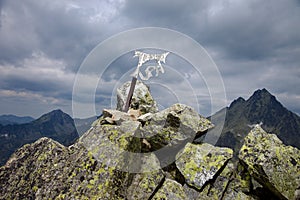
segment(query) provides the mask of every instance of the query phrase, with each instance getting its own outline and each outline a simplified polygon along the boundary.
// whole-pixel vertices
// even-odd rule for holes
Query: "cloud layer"
[[[112,35],[133,28],[149,26],[155,26],[173,29],[188,35],[203,45],[216,63],[220,71],[225,85],[227,97],[227,104],[239,96],[247,98],[258,88],[266,88],[277,97],[287,107],[295,112],[300,113],[300,25],[300,2],[295,0],[277,0],[272,2],[257,0],[249,1],[227,0],[222,1],[212,0],[200,1],[196,0],[186,1],[173,0],[159,1],[122,0],[114,1],[110,0],[100,1],[67,0],[63,1],[57,0],[25,0],[20,2],[3,0],[0,4],[0,105],[1,114],[10,113],[21,115],[30,115],[37,117],[43,113],[58,107],[72,115],[71,103],[73,84],[76,73],[84,59],[95,46]],[[129,65],[136,60],[131,60],[126,66],[121,64],[127,62],[130,56],[120,58],[110,70],[116,75],[103,81],[106,91],[99,91],[97,95],[109,98],[109,91],[114,88],[121,75],[128,71]],[[203,91],[202,108],[204,115],[209,115],[209,109],[203,109],[209,106],[209,100],[204,100],[209,95],[203,86],[199,86],[198,90]],[[102,97],[98,101],[107,104],[108,100]],[[188,73],[183,76],[189,77]],[[113,48],[106,51],[113,51]]]

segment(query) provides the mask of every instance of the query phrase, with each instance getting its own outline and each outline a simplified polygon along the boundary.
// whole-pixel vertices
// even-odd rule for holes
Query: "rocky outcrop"
[[[216,147],[205,143],[201,144],[187,143],[184,148],[176,153],[176,160],[167,167],[161,168],[159,158],[153,153],[133,157],[128,151],[138,152],[142,150],[142,142],[140,138],[134,136],[141,123],[137,121],[123,121],[120,125],[110,124],[99,125],[93,128],[88,132],[76,143],[70,147],[66,147],[48,138],[43,138],[30,145],[26,145],[17,151],[0,171],[0,199],[41,199],[45,198],[62,199],[81,199],[85,198],[106,199],[297,199],[299,183],[299,150],[292,147],[283,145],[276,136],[266,133],[260,128],[256,127],[249,134],[239,156],[240,160],[238,164],[231,163],[232,149]],[[105,148],[98,152],[106,143],[114,143],[120,151],[114,151]],[[128,170],[128,166],[135,170],[139,170],[139,173],[134,173]]]
[[[225,148],[218,148],[213,146],[209,144],[196,145],[188,143],[183,150],[183,151],[178,153],[176,159],[176,165],[179,170],[185,178],[186,183],[200,190],[204,185],[206,183],[214,178],[217,172],[221,171],[221,168],[224,167],[226,162],[232,157],[233,153],[231,149]]]
[[[166,179],[162,186],[154,196],[153,199],[156,200],[166,199],[167,200],[177,200],[188,199],[188,198],[185,193],[183,188],[180,184],[173,180],[167,179]]]
[[[32,144],[26,145],[15,152],[6,165],[0,168],[0,199],[126,199],[130,200],[139,199],[167,199],[171,200],[220,199],[297,199],[299,194],[299,150],[289,146],[285,146],[276,136],[266,133],[258,125],[249,133],[239,154],[240,160],[236,163],[232,161],[233,151],[228,148],[216,147],[206,143],[202,143],[201,139],[213,125],[208,120],[201,116],[190,107],[182,104],[176,104],[162,111],[144,114],[139,110],[132,110],[127,113],[116,110],[104,110],[102,117],[96,120],[91,128],[72,146],[66,147],[48,138],[43,138]]]
[[[295,194],[297,189],[300,185],[300,150],[291,146],[287,146],[282,143],[275,134],[269,134],[264,131],[258,124],[251,131],[245,139],[245,142],[241,149],[239,154],[239,158],[245,163],[250,174],[256,181],[269,190],[280,199],[295,199]]]
[[[157,103],[156,102],[153,98],[150,92],[149,87],[142,82],[138,80],[136,83],[135,87],[130,106],[130,108],[137,110],[140,110],[142,114],[149,113],[154,113],[158,111]],[[117,89],[117,110],[123,111],[128,95],[131,82],[126,82],[126,83],[121,86],[121,87]]]
[[[151,137],[158,133],[160,140],[160,148],[166,146],[171,148],[174,143],[185,145],[187,138],[192,142],[197,134],[204,134],[212,125],[209,121],[199,115],[188,106],[177,104],[168,109],[155,114],[133,117],[130,114],[112,110],[105,110],[103,116],[93,123],[92,127],[72,146],[66,147],[48,138],[43,138],[32,144],[19,149],[4,167],[0,168],[0,185],[3,189],[0,193],[4,199],[32,198],[36,199],[49,198],[66,198],[80,199],[84,198],[115,199],[140,199],[159,198],[169,187],[169,182],[165,180],[168,172],[163,169],[158,158],[155,153],[148,153],[152,150],[155,151],[155,139]],[[170,184],[174,185],[173,193],[178,192],[176,187],[181,186],[173,179]],[[152,132],[147,126],[151,126],[156,132]],[[166,194],[172,199],[172,195]],[[144,147],[145,143],[149,145]],[[182,194],[178,194],[180,198]]]
[[[170,107],[164,110],[157,113],[151,114],[149,113],[139,117],[138,119],[143,125],[140,130],[141,130],[141,136],[146,140],[149,145],[145,146],[144,144],[144,151],[148,152],[155,152],[156,156],[160,159],[161,166],[164,167],[172,163],[175,159],[176,153],[185,146],[186,143],[194,141],[200,137],[205,135],[206,132],[213,127],[212,123],[208,120],[202,116],[201,116],[190,107],[182,104],[175,104]]]

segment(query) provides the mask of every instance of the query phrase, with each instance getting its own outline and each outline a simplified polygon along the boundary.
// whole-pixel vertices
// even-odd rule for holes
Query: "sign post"
[[[143,80],[147,80],[153,76],[152,73],[155,70],[156,73],[155,76],[158,76],[159,72],[164,73],[165,71],[161,63],[165,63],[166,62],[166,58],[170,52],[166,52],[162,54],[150,54],[139,51],[135,51],[135,53],[133,57],[138,57],[139,59],[137,67],[133,74],[131,74],[132,78],[130,88],[126,102],[126,103],[123,110],[124,112],[128,112],[131,102],[134,91],[138,76]],[[145,63],[153,60],[157,61],[155,66],[148,66],[145,70],[145,75],[141,72],[140,67]]]

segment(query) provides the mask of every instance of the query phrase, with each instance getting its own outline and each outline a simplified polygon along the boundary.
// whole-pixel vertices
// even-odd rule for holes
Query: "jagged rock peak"
[[[267,102],[273,101],[277,101],[275,97],[275,96],[272,95],[267,89],[263,88],[263,89],[256,90],[251,97],[247,100],[248,102],[255,101],[262,101],[266,103]]]
[[[245,99],[241,97],[239,97],[239,98],[235,100],[231,103],[229,107],[232,107],[238,104],[246,102],[245,101]]]
[[[115,162],[118,163],[117,159],[119,159],[120,155],[124,154],[124,150],[139,153],[157,152],[156,155],[160,161],[160,165],[163,167],[173,162],[178,151],[188,142],[192,142],[200,137],[204,137],[208,130],[212,128],[213,124],[204,117],[200,115],[191,107],[181,104],[175,104],[170,107],[157,113],[149,113],[142,115],[136,115],[115,110],[104,110],[103,116],[93,123],[93,126],[80,140],[87,144],[88,150],[103,158],[103,152],[112,152],[107,155],[110,159],[116,158]],[[127,168],[132,168],[139,171],[141,169],[135,169],[137,165],[133,161],[134,166],[127,164]],[[119,148],[112,148],[110,144],[114,144],[114,146]],[[122,165],[118,165],[118,167],[123,167]],[[137,157],[135,161],[139,160]]]
[[[254,92],[253,96],[261,96],[266,95],[264,96],[268,95],[266,96],[272,96],[270,92],[265,88],[261,89],[259,89]]]
[[[136,83],[135,87],[130,106],[130,108],[137,110],[141,110],[139,111],[143,114],[148,113],[154,113],[158,111],[157,103],[156,102],[153,98],[150,92],[149,87],[142,82],[138,80]],[[131,83],[132,82],[125,82],[121,87],[117,89],[117,110],[118,110],[122,111],[126,102],[128,95]]]
[[[20,199],[29,198],[34,199],[53,198],[62,199],[66,198],[73,199],[84,199],[88,198],[105,199],[155,199],[165,195],[170,199],[175,199],[168,192],[169,185],[174,185],[173,193],[177,196],[179,191],[184,191],[181,185],[174,177],[169,181],[166,175],[174,172],[170,169],[163,170],[161,156],[153,152],[158,151],[162,148],[176,146],[170,149],[174,155],[167,155],[167,159],[174,159],[179,150],[178,147],[182,147],[196,135],[203,135],[212,125],[208,120],[201,116],[190,107],[180,104],[176,104],[158,113],[149,113],[133,119],[130,114],[114,110],[105,110],[104,115],[94,123],[93,127],[87,132],[73,145],[67,148],[47,138],[40,139],[35,143],[25,146],[17,151],[9,162],[13,163],[0,168],[0,196],[6,199]]]

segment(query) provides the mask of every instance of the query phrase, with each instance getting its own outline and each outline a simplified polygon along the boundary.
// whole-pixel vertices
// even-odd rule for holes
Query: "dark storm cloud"
[[[260,59],[269,56],[276,55],[277,50],[288,45],[294,45],[300,43],[300,26],[296,26],[300,16],[300,8],[295,1],[286,1],[280,0],[271,2],[265,1],[214,1],[203,1],[193,0],[188,2],[179,0],[155,1],[149,1],[129,0],[124,7],[122,13],[137,25],[143,26],[147,26],[160,24],[165,27],[173,28],[191,36],[206,46],[220,48],[225,54],[229,54],[234,59]]]
[[[199,26],[205,26],[206,22],[207,7],[212,3],[208,0],[198,1],[199,0],[183,1],[178,0],[172,1],[173,0],[160,1],[158,0],[150,1],[128,0],[125,4],[121,12],[122,17],[128,19],[130,25],[134,27],[145,26],[159,26],[176,30],[182,32],[191,36],[195,36],[199,31]]]
[[[70,68],[77,69],[86,55],[101,39],[105,33],[103,29],[109,31],[109,27],[103,25],[104,23],[100,21],[91,22],[94,11],[88,8],[84,8],[68,6],[67,1],[61,2],[44,0],[46,1],[27,0],[25,1],[6,1],[2,14],[2,27],[0,33],[1,37],[0,42],[1,53],[0,57],[1,61],[5,61],[12,62],[19,61],[31,55],[36,50],[46,53],[49,57],[57,59],[65,59]]]
[[[2,14],[2,9],[4,2],[4,0],[0,0],[0,26],[1,28]]]
[[[299,44],[300,40],[300,26],[295,26],[300,16],[300,8],[295,6],[295,4],[291,1],[276,1],[271,3],[266,1],[249,1],[247,2],[240,2],[233,5],[228,5],[221,11],[209,17],[208,34],[204,36],[205,43],[212,45],[216,45],[223,49],[225,54],[227,54],[234,59],[247,59],[254,60],[265,59],[271,56],[278,56],[278,52],[282,48]]]
[[[256,89],[265,87],[276,95],[280,96],[280,100],[289,108],[299,112],[300,105],[300,74],[299,70],[300,56],[300,5],[299,0],[287,0],[265,1],[257,0],[249,1],[227,0],[195,0],[185,1],[177,0],[153,1],[129,0],[110,1],[58,0],[28,0],[20,1],[0,0],[0,79],[2,95],[6,94],[15,97],[21,97],[32,94],[37,94],[36,99],[48,98],[52,97],[63,102],[67,107],[72,93],[72,87],[76,71],[87,54],[100,42],[114,34],[132,28],[147,26],[158,26],[173,29],[188,35],[204,46],[216,63],[224,81],[228,99],[228,103],[239,96],[246,98]],[[130,56],[123,56],[118,60],[114,61],[103,79],[105,81],[103,95],[109,95],[114,83],[128,71],[136,61]],[[106,52],[114,52],[115,47],[108,48]],[[58,103],[51,98],[46,101]],[[186,77],[190,76],[190,72],[186,72]],[[165,79],[173,80],[171,76]],[[171,59],[168,64],[173,64]],[[100,102],[105,100],[96,99]],[[206,94],[201,87],[202,92]]]
[[[217,64],[223,77],[229,101],[240,96],[248,97],[253,91],[259,88],[267,87],[276,95],[284,94],[281,100],[291,108],[300,107],[299,99],[300,88],[296,86],[300,84],[299,74],[300,52],[299,48],[300,44],[300,26],[298,25],[300,18],[300,10],[299,1],[289,1],[279,0],[270,2],[257,0],[251,1],[237,1],[233,0],[223,1],[163,1],[163,3],[152,1],[128,1],[124,7],[122,14],[129,18],[137,26],[145,26],[160,25],[180,31],[189,35],[195,39],[206,48]]]

